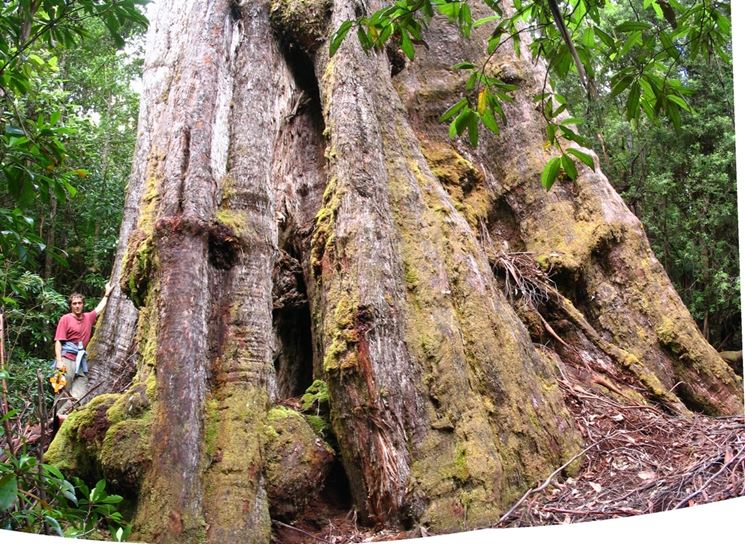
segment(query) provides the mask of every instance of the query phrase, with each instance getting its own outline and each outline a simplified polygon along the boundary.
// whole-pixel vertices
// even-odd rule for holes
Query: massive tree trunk
[[[671,412],[740,413],[743,401],[741,381],[705,342],[650,249],[642,227],[600,172],[584,168],[576,182],[561,181],[548,193],[539,186],[540,170],[552,151],[543,149],[541,118],[531,100],[544,81],[544,68],[506,48],[489,61],[493,69],[520,86],[500,137],[484,136],[477,150],[451,142],[436,117],[461,93],[463,81],[448,68],[456,61],[483,55],[481,38],[463,42],[450,28],[434,23],[415,61],[402,66],[400,53],[364,53],[355,39],[347,39],[333,59],[328,58],[328,35],[363,7],[350,0],[250,2],[219,0],[163,1],[151,25],[138,143],[115,270],[120,282],[94,342],[93,396],[105,392],[67,420],[47,457],[87,475],[102,474],[137,497],[136,535],[147,542],[270,541],[271,517],[290,516],[323,484],[331,451],[289,405],[316,380],[314,392],[327,389],[331,431],[355,507],[368,521],[392,526],[419,523],[441,532],[490,525],[530,486],[572,457],[583,445],[564,403],[557,379],[567,373],[621,402],[656,403]],[[126,392],[114,383],[133,376]]]

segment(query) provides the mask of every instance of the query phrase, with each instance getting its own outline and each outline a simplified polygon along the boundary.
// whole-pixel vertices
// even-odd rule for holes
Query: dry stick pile
[[[530,490],[504,517],[496,527],[513,527],[560,524],[605,519],[658,512],[727,499],[745,495],[745,417],[712,418],[705,416],[680,417],[668,415],[651,406],[624,406],[602,396],[589,392],[579,385],[561,382],[569,406],[585,438],[586,450],[575,458],[580,467],[571,477],[566,477],[560,467],[546,481]],[[291,541],[336,544],[396,540],[427,535],[423,527],[407,532],[381,531],[359,526],[348,515],[336,519],[314,535]]]
[[[560,524],[613,518],[657,512],[727,499],[745,495],[745,417],[712,418],[704,416],[680,417],[667,415],[655,408],[646,406],[623,406],[605,397],[590,393],[580,386],[562,382],[567,402],[584,436],[587,447],[577,461],[581,468],[571,477],[565,477],[559,467],[551,478],[531,490],[511,509],[496,527],[513,527]],[[345,544],[356,542],[390,541],[427,535],[423,528],[407,531],[379,531],[354,524],[351,514],[328,521],[328,525],[311,536],[307,533],[289,541],[284,538],[274,542]]]
[[[702,416],[684,418],[667,415],[652,407],[624,406],[604,397],[590,393],[582,388],[563,383],[569,405],[589,446],[579,473],[562,481],[553,481],[540,492],[529,495],[499,526],[531,526],[585,521],[658,512],[745,495],[745,417],[713,418]]]
[[[500,520],[499,527],[541,525],[584,521],[657,512],[745,495],[745,417],[715,418],[703,416],[681,417],[669,415],[652,406],[628,406],[591,392],[573,380],[571,370],[560,368],[566,400],[583,435],[587,446],[579,472],[561,482],[557,478],[564,470],[558,470],[541,485],[528,491]],[[531,254],[496,252],[489,256],[495,272],[503,274],[507,295],[519,294],[532,304],[550,299],[560,299],[560,295],[546,273],[537,268]],[[559,342],[564,343],[544,320],[547,331]]]

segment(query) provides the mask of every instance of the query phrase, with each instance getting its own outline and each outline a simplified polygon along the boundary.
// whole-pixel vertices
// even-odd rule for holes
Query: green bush
[[[0,462],[0,528],[4,529],[70,537],[102,538],[109,535],[116,541],[125,541],[132,530],[116,506],[123,500],[121,496],[106,493],[106,481],[100,479],[92,490],[79,478],[66,479],[59,469],[51,465],[40,463],[35,456],[24,453],[15,456],[6,451],[7,460]]]

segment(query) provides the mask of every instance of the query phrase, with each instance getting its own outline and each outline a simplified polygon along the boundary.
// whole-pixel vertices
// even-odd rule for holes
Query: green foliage
[[[54,329],[59,318],[64,313],[68,311],[68,304],[65,296],[55,290],[52,281],[48,281],[32,273],[16,267],[0,271],[0,285],[6,320],[6,332],[8,340],[8,351],[12,361],[14,348],[18,347],[34,355],[41,356],[48,352],[53,340]]]
[[[0,226],[0,305],[3,309],[9,358],[0,378],[8,391],[3,400],[11,407],[0,436],[4,449],[0,466],[0,526],[11,529],[74,536],[102,537],[110,529],[112,539],[125,539],[130,531],[116,507],[121,498],[106,493],[104,481],[90,489],[79,479],[66,480],[56,468],[41,464],[29,454],[14,452],[25,431],[48,418],[54,398],[48,383],[55,327],[60,315],[68,310],[65,293],[75,290],[91,296],[87,306],[94,305],[111,266],[136,130],[138,98],[129,87],[142,68],[132,45],[125,54],[117,50],[125,38],[138,35],[145,23],[134,1],[45,0],[5,2],[0,8]]]
[[[478,128],[480,124],[486,127],[495,134],[499,134],[499,121],[505,123],[506,119],[502,106],[503,102],[508,102],[512,100],[508,93],[516,89],[516,86],[502,82],[498,78],[486,75],[482,67],[480,68],[468,62],[454,64],[453,69],[463,71],[467,73],[465,90],[467,94],[442,114],[440,121],[445,122],[450,121],[449,128],[449,135],[452,140],[461,135],[467,128],[470,146],[478,146]]]
[[[433,16],[439,14],[455,25],[461,35],[468,37],[474,28],[484,25],[494,25],[487,42],[487,57],[480,67],[468,62],[458,64],[453,69],[468,69],[474,72],[466,81],[464,96],[443,114],[442,120],[450,122],[449,136],[455,138],[467,130],[469,144],[477,146],[479,125],[498,133],[497,118],[504,122],[501,104],[508,100],[509,86],[486,74],[487,63],[501,44],[510,41],[520,55],[520,33],[527,31],[533,35],[530,45],[532,55],[545,59],[551,78],[564,78],[576,73],[590,100],[598,99],[597,75],[608,77],[612,97],[623,95],[626,119],[638,123],[643,116],[654,122],[663,116],[679,131],[683,112],[691,111],[687,100],[690,90],[680,71],[681,59],[696,60],[700,57],[728,59],[731,34],[728,2],[712,2],[708,0],[638,0],[628,3],[632,11],[610,28],[606,21],[621,12],[621,2],[601,0],[513,0],[514,10],[509,15],[493,0],[482,0],[495,14],[474,21],[466,0],[397,0],[392,4],[341,25],[330,41],[330,55],[335,54],[350,30],[356,26],[359,40],[364,49],[379,49],[393,39],[409,59],[415,58],[415,43],[424,43],[423,31]],[[585,145],[586,140],[568,125],[580,124],[580,119],[563,120],[559,115],[568,105],[545,88],[540,99],[547,125],[547,145],[559,147],[559,160],[549,159],[540,181],[548,190],[561,172],[572,180],[577,174],[576,159],[589,166],[591,161],[562,149],[561,139]]]
[[[314,380],[300,399],[300,409],[304,414],[306,419],[316,433],[328,440],[335,442],[330,432],[329,415],[329,394],[328,387],[325,381],[321,380]]]
[[[323,409],[328,407],[329,398],[328,387],[325,381],[321,380],[315,380],[307,389],[300,399],[301,405],[301,411],[308,412],[314,409],[319,412]]]
[[[123,204],[123,196],[136,134],[139,97],[130,87],[141,71],[141,52],[132,43],[125,54],[117,49],[125,37],[136,38],[146,22],[136,8],[138,1],[78,1],[6,2],[0,9],[0,91],[2,106],[0,121],[0,293],[6,313],[14,374],[35,357],[51,357],[52,336],[57,319],[68,308],[60,292],[78,291],[97,299],[108,277],[116,245]]]
[[[543,170],[541,177],[541,184],[546,190],[550,190],[560,173],[572,180],[576,179],[578,172],[575,158],[590,168],[595,169],[594,161],[591,156],[575,147],[565,147],[562,143],[572,142],[587,147],[591,145],[588,139],[580,135],[576,130],[576,125],[584,123],[584,119],[573,117],[567,117],[566,112],[568,104],[566,98],[558,93],[544,92],[535,97],[546,122],[547,141],[546,148],[553,146],[559,149],[560,155],[549,160]]]
[[[80,181],[88,176],[87,170],[71,163],[70,143],[88,132],[81,112],[70,100],[63,81],[65,53],[92,36],[91,30],[99,24],[118,47],[124,45],[124,38],[134,30],[144,28],[146,20],[136,7],[142,0],[56,0],[30,1],[18,0],[6,2],[0,8],[0,97],[3,105],[0,111],[0,229],[3,235],[0,244],[3,256],[23,263],[44,250],[59,262],[64,262],[64,255],[49,245],[39,233],[37,216],[32,209],[40,207],[56,209],[56,205],[76,195]]]
[[[89,32],[94,39],[66,52],[64,78],[68,99],[79,113],[70,118],[79,128],[76,138],[68,144],[71,166],[86,171],[88,175],[78,180],[79,191],[76,198],[58,204],[56,216],[47,216],[48,233],[54,228],[58,232],[57,240],[65,245],[65,255],[68,266],[54,266],[60,287],[69,286],[86,294],[98,296],[107,279],[116,248],[126,185],[136,138],[139,97],[129,86],[139,77],[142,65],[141,50],[130,45],[126,56],[111,45],[102,48],[100,43],[106,43],[107,31],[101,24],[92,25]],[[38,209],[37,215],[43,217],[46,210]]]
[[[408,59],[413,60],[415,56],[415,44],[424,43],[423,32],[432,18],[437,14],[451,22],[463,36],[468,37],[476,26],[489,22],[490,18],[474,21],[469,3],[464,0],[398,0],[393,4],[383,8],[369,16],[362,16],[353,21],[345,21],[330,39],[330,56],[334,55],[349,32],[356,26],[359,43],[366,50],[383,48],[390,40],[394,40]],[[464,97],[443,113],[441,120],[449,123],[449,134],[453,139],[467,131],[469,143],[474,146],[478,145],[479,127],[483,126],[495,133],[499,133],[499,123],[505,121],[502,104],[511,100],[508,93],[517,87],[485,73],[486,61],[480,67],[468,61],[453,65],[453,69],[467,73]],[[501,15],[501,10],[495,2],[485,0],[488,5]]]
[[[6,461],[0,462],[0,526],[4,529],[50,534],[67,537],[108,537],[116,541],[125,541],[132,529],[116,506],[122,501],[122,496],[106,493],[106,481],[100,479],[92,490],[81,479],[73,478],[71,482],[53,465],[39,463],[36,457],[23,453],[17,456],[5,452]]]
[[[46,281],[39,276],[23,270],[19,267],[0,269],[0,292],[4,313],[6,344],[5,379],[8,387],[7,403],[20,411],[22,422],[30,424],[36,423],[38,419],[37,408],[40,402],[50,411],[54,399],[53,393],[47,382],[52,373],[50,362],[53,357],[53,336],[59,317],[69,309],[66,298],[55,290],[51,281]],[[42,386],[38,384],[37,371],[41,372]]]
[[[631,89],[620,90],[611,83],[613,76],[610,72],[597,72],[595,76],[599,94],[591,100],[575,73],[555,80],[554,88],[563,94],[576,111],[586,112],[584,128],[589,140],[587,146],[600,151],[601,167],[645,226],[652,246],[684,301],[709,340],[717,347],[738,349],[741,341],[734,135],[731,54],[721,51],[716,56],[682,49],[674,72],[685,85],[685,107],[681,106],[679,129],[672,118],[651,119],[645,116],[629,120],[627,106]],[[595,29],[600,33],[613,33],[615,28],[635,16],[630,4],[618,7]]]
[[[32,425],[38,423],[38,415],[37,408],[41,402],[49,413],[55,400],[53,390],[49,384],[49,379],[53,374],[50,358],[43,359],[19,356],[16,351],[13,361],[7,364],[4,376],[8,387],[8,404],[17,409],[20,415],[19,422],[25,425]],[[41,384],[38,383],[37,370],[41,375]]]

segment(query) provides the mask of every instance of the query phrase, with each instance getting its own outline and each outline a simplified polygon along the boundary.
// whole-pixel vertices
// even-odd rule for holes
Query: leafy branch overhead
[[[463,37],[468,37],[480,26],[492,27],[486,42],[486,59],[479,64],[466,60],[452,67],[467,73],[463,96],[441,115],[441,121],[449,123],[449,134],[453,139],[467,132],[470,145],[477,146],[480,126],[498,134],[500,123],[506,123],[503,107],[514,87],[486,73],[487,63],[502,44],[510,42],[519,56],[521,46],[520,33],[531,35],[530,49],[532,56],[544,58],[551,78],[564,78],[574,73],[591,101],[605,94],[623,101],[626,118],[637,125],[644,118],[655,124],[665,118],[679,131],[683,114],[689,113],[687,76],[680,59],[696,60],[699,56],[727,58],[730,54],[731,28],[728,1],[696,0],[629,0],[633,16],[610,28],[604,23],[620,11],[622,2],[610,0],[513,0],[514,9],[506,10],[495,0],[480,1],[492,14],[474,20],[471,5],[467,0],[398,0],[374,13],[343,22],[330,39],[329,52],[332,57],[353,28],[364,50],[378,50],[393,41],[411,61],[415,58],[417,44],[426,44],[425,30],[434,16],[445,17]],[[577,175],[577,160],[591,168],[595,166],[590,156],[574,147],[562,146],[562,139],[586,147],[588,142],[575,129],[583,121],[579,118],[566,118],[565,110],[574,108],[561,96],[553,92],[546,81],[543,91],[537,98],[546,121],[546,148],[557,148],[559,156],[547,162],[541,182],[548,190],[561,173],[573,180]],[[598,73],[610,80],[610,86],[600,87],[596,82]]]
[[[63,202],[76,194],[76,180],[88,176],[84,169],[65,167],[68,151],[65,143],[78,134],[65,117],[62,108],[41,106],[40,95],[59,93],[60,89],[52,89],[50,83],[60,71],[59,60],[71,48],[87,37],[91,22],[96,21],[104,27],[117,47],[123,47],[125,38],[133,32],[147,26],[147,20],[138,8],[147,0],[14,0],[4,2],[0,8],[0,99],[2,106],[0,121],[0,183],[12,207],[0,209],[0,229],[5,236],[16,237],[8,243],[19,251],[19,258],[24,259],[29,250],[44,251],[45,245],[29,226],[34,220],[25,212],[37,199],[49,204],[52,200]]]

